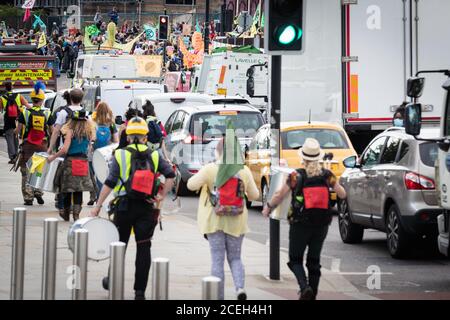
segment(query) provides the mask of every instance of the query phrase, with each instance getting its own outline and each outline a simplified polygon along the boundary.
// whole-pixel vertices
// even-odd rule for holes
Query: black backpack
[[[66,106],[61,106],[54,111],[53,112],[51,116],[52,123],[55,123],[59,112],[60,112],[63,110],[65,110],[67,113],[68,114],[66,120],[67,118],[66,123],[73,115],[73,111],[69,106],[65,105]]]
[[[139,151],[133,148],[129,147],[125,149],[125,150],[131,153],[131,165],[130,174],[128,180],[124,182],[121,178],[121,183],[125,188],[128,199],[145,200],[154,198],[158,192],[159,182],[157,171],[158,163],[154,163],[152,157],[152,151],[148,149],[144,151]],[[159,158],[159,153],[155,153]]]
[[[149,131],[147,136],[150,143],[155,144],[161,143],[161,142],[163,138],[163,134],[160,126],[157,119],[149,117],[148,119],[147,117],[147,122]]]
[[[289,216],[289,220],[291,223],[296,222],[301,222],[314,225],[325,225],[331,223],[331,217],[330,194],[328,180],[329,172],[325,169],[320,176],[308,177],[304,169],[297,169],[297,182],[295,186],[292,190],[292,195],[291,208]]]

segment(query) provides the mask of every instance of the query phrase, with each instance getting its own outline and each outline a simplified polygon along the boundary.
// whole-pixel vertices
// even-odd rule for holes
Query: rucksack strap
[[[298,169],[296,170],[297,174],[297,180],[295,188],[292,191],[292,201],[295,202],[298,195],[302,193],[302,191],[305,179],[306,179],[306,171],[305,173],[304,169]]]

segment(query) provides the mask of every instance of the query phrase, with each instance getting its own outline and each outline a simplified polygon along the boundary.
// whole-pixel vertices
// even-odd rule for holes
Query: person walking
[[[16,123],[23,106],[28,107],[28,103],[24,97],[18,93],[12,93],[13,87],[11,82],[7,81],[5,84],[5,89],[6,93],[1,96],[2,107],[2,111],[4,116],[4,125],[5,137],[7,144],[8,157],[11,160],[7,163],[11,164],[15,163],[18,153],[18,136],[15,132],[16,127]]]
[[[129,146],[123,149],[116,150],[110,169],[110,173],[105,182],[96,205],[91,211],[90,216],[94,217],[98,216],[103,204],[110,193],[114,191],[115,198],[112,203],[114,203],[114,222],[119,230],[120,241],[128,244],[132,227],[134,231],[137,248],[135,264],[136,268],[134,287],[136,300],[145,300],[145,292],[147,285],[151,261],[151,240],[159,218],[159,210],[155,208],[161,203],[172,187],[175,175],[171,167],[164,159],[160,158],[158,152],[151,151],[146,144],[147,140],[148,127],[144,119],[136,117],[129,121],[126,130]],[[164,186],[160,191],[158,185],[158,174],[163,175],[166,179]],[[109,288],[109,276],[103,279],[103,286],[107,291]]]
[[[91,192],[90,196],[90,200],[87,205],[93,205],[98,197],[100,191],[102,187],[102,184],[95,176],[93,168],[92,161],[93,152],[98,149],[105,147],[113,143],[118,143],[119,141],[118,130],[116,125],[114,122],[114,118],[112,110],[106,102],[100,102],[97,106],[95,111],[92,115],[92,120],[94,121],[96,129],[96,134],[94,142],[92,146],[92,151],[89,156],[89,164],[91,169],[92,177],[94,183],[96,187],[95,192]]]
[[[247,296],[244,288],[245,282],[244,267],[241,258],[241,250],[244,236],[248,231],[248,212],[245,199],[256,200],[259,196],[259,192],[248,167],[244,166],[244,162],[240,145],[233,130],[228,129],[225,138],[218,145],[216,151],[217,163],[211,163],[201,168],[199,172],[189,179],[187,185],[188,189],[192,191],[201,190],[198,208],[198,223],[201,233],[205,235],[209,243],[212,261],[211,274],[221,279],[219,299],[224,300],[224,264],[226,256],[231,270],[238,300],[246,300]]]
[[[49,134],[49,128],[52,124],[51,114],[49,110],[43,110],[42,106],[45,99],[45,87],[41,82],[37,82],[30,94],[33,105],[30,109],[24,109],[18,119],[18,125],[14,134],[20,134],[23,141],[21,154],[18,159],[22,178],[22,192],[24,201],[24,205],[29,206],[33,205],[34,198],[37,199],[38,204],[44,204],[43,196],[43,192],[38,190],[33,190],[31,187],[27,186],[27,178],[28,172],[26,164],[35,152],[45,152],[47,146],[47,142]]]
[[[72,213],[74,222],[79,219],[79,215],[82,209],[83,192],[88,191],[93,191],[94,187],[90,175],[87,155],[90,142],[95,139],[95,129],[94,125],[88,118],[85,110],[74,111],[69,121],[62,127],[61,132],[64,137],[64,144],[60,150],[55,154],[48,156],[48,162],[50,163],[59,157],[65,156],[64,162],[60,167],[55,178],[55,185],[57,185],[59,192],[63,193],[64,203],[63,209],[59,211],[59,215],[66,221],[70,220],[71,206],[73,200],[73,208]]]
[[[264,207],[262,213],[267,218],[271,211],[291,192],[292,200],[288,216],[290,225],[289,238],[289,259],[288,266],[296,277],[300,290],[299,300],[315,300],[318,292],[321,270],[320,260],[322,247],[327,235],[329,226],[332,220],[332,215],[330,203],[330,188],[334,190],[340,199],[346,199],[346,193],[344,189],[339,183],[333,173],[327,169],[323,169],[319,162],[325,155],[317,140],[308,137],[299,151],[299,155],[303,162],[305,169],[298,169],[289,175],[288,180]],[[306,261],[306,266],[308,270],[308,278],[303,266],[304,252],[308,246],[308,251]]]

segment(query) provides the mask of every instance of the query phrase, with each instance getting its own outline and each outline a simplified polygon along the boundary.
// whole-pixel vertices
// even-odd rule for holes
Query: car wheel
[[[403,258],[408,250],[408,242],[410,238],[405,231],[402,226],[399,219],[399,215],[400,213],[397,205],[393,204],[389,209],[387,214],[386,221],[386,226],[387,244],[389,252],[393,258]]]
[[[261,184],[261,194],[262,206],[264,207],[266,204],[268,200],[267,198],[268,196],[269,188],[265,180],[263,180]]]
[[[338,216],[339,230],[342,241],[349,244],[361,243],[362,239],[363,239],[364,229],[362,226],[355,224],[351,221],[348,205],[348,202],[345,200],[339,200],[338,207],[339,214]]]

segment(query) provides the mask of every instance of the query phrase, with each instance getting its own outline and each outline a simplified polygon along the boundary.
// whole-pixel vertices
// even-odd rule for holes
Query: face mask
[[[403,119],[394,119],[394,126],[397,127],[403,127],[404,125]]]

